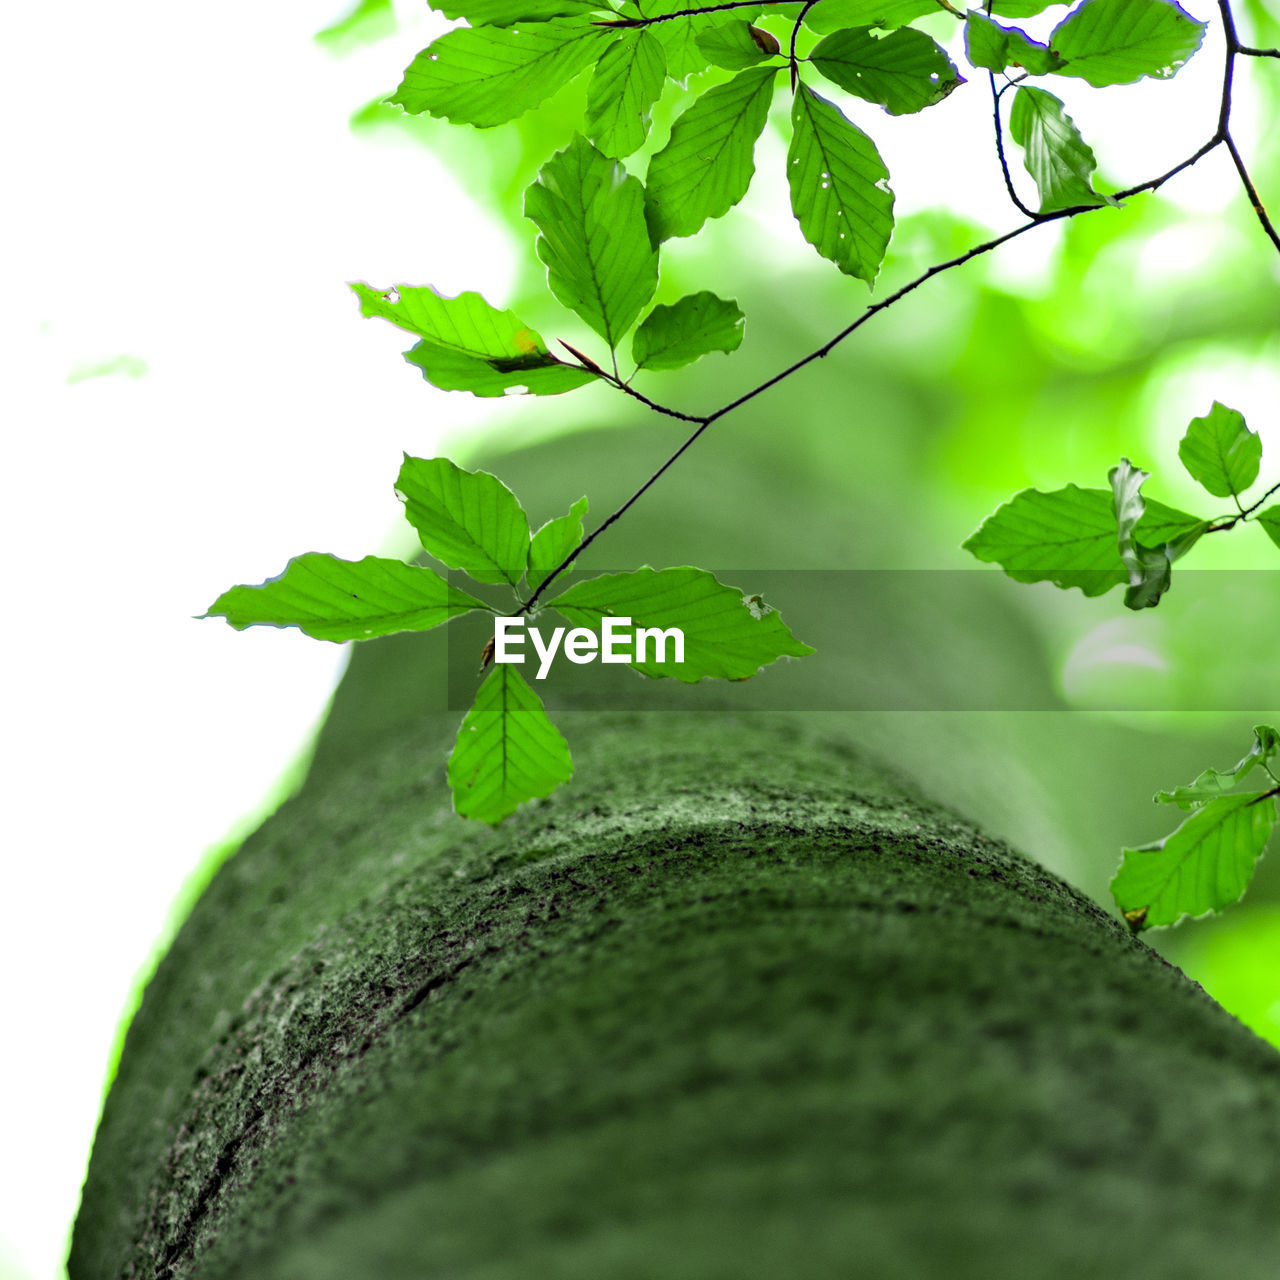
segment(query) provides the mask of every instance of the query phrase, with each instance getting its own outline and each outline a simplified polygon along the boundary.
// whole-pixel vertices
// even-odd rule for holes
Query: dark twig
[[[596,21],[594,25],[616,28],[637,28],[685,17],[693,17],[705,14],[744,8],[761,8],[761,0],[727,0],[727,2],[689,8],[650,17],[621,18]],[[787,4],[802,4],[807,8],[817,0],[773,0],[774,3]]]
[[[1007,192],[1011,201],[1024,216],[1039,221],[1040,215],[1024,203],[1017,192],[1013,182],[1004,144],[1004,131],[1001,115],[1001,99],[1008,88],[1012,87],[1012,82],[997,90],[994,72],[988,72],[992,99],[994,135],[996,150]]]
[[[1235,51],[1239,54],[1254,57],[1280,59],[1280,49],[1260,49],[1241,45],[1237,45]]]
[[[790,38],[788,59],[790,86],[792,94],[796,92],[799,76],[799,68],[797,54],[797,43],[798,35],[805,17],[818,0],[807,0],[794,22]]]

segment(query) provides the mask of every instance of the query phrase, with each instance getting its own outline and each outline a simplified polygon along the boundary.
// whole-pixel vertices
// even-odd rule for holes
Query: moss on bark
[[[217,874],[146,993],[101,1124],[73,1246],[71,1280],[143,1277],[267,1280],[476,1280],[797,1277],[1273,1277],[1280,1244],[1280,1058],[1122,928],[1062,882],[923,799],[799,717],[668,714],[567,717],[580,780],[492,832],[455,821],[442,794],[445,723],[429,719],[325,768]]]

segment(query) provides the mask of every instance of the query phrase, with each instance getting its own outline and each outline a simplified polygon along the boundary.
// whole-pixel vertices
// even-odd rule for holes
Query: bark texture
[[[145,994],[98,1135],[71,1258],[71,1280],[540,1280],[741,1280],[762,1277],[988,1280],[1069,1277],[1275,1277],[1280,1236],[1280,1057],[1066,883],[927,802],[800,716],[655,713],[565,718],[580,780],[492,832],[455,821],[443,793],[444,720],[426,718],[344,758],[331,739],[306,790],[264,826],[216,876]]]

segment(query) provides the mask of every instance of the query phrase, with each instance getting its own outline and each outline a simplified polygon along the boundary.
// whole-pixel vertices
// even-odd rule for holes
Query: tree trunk
[[[324,753],[309,786],[261,829],[213,880],[146,993],[103,1116],[73,1242],[71,1280],[137,1277],[260,1280],[711,1280],[839,1278],[1274,1277],[1280,1250],[1280,1058],[1102,911],[1053,876],[930,804],[797,715],[650,714],[566,717],[579,780],[491,832],[453,819],[443,790],[444,720],[428,718],[346,758]]]

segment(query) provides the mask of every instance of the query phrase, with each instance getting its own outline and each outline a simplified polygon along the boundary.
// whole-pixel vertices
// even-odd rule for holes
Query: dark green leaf
[[[943,10],[937,0],[823,0],[805,15],[804,24],[815,32],[826,33],[859,26],[873,26],[885,29],[899,28],[918,18],[938,13]]]
[[[616,161],[606,156],[578,134],[567,148],[550,158],[526,193],[525,214],[540,230],[536,251],[548,269],[549,285],[557,298],[574,311],[614,349],[657,288],[658,257],[649,240],[644,213],[644,188]]]
[[[675,121],[667,144],[652,158],[647,175],[645,212],[654,244],[672,237],[694,235],[709,218],[722,216],[745,195],[754,171],[753,150],[766,122],[777,72],[773,66],[742,71],[730,81],[703,94]]]
[[[1112,492],[1069,485],[1055,492],[1024,490],[990,516],[963,547],[981,561],[1000,564],[1009,577],[1024,583],[1048,581],[1063,589],[1078,588],[1087,596],[1098,596],[1128,580],[1120,554]],[[1202,532],[1205,523],[1194,516],[1149,500],[1136,530],[1146,546],[1160,546]]]
[[[1280,751],[1280,733],[1271,726],[1261,725],[1254,728],[1254,741],[1248,753],[1230,770],[1205,769],[1192,783],[1156,793],[1155,803],[1176,804],[1180,809],[1189,810],[1230,791],[1246,777],[1255,766],[1264,763]]]
[[[792,107],[793,136],[788,155],[788,177],[792,207],[806,239],[844,273],[873,283],[883,260],[893,228],[893,194],[888,185],[888,173],[871,139],[850,123],[834,105],[807,87],[800,85]]]
[[[220,595],[205,617],[221,616],[238,631],[254,625],[294,626],[313,638],[332,641],[360,640],[405,631],[426,630],[472,610],[489,608],[463,591],[455,589],[431,569],[372,556],[352,563],[318,552],[292,558],[282,574],[258,586],[237,586]]]
[[[925,33],[906,27],[881,36],[868,27],[837,31],[819,42],[809,57],[819,72],[848,92],[884,107],[892,115],[915,113],[943,99],[963,80],[942,48]]]
[[[490,473],[465,471],[446,458],[421,459],[406,455],[396,485],[397,494],[405,504],[405,516],[418,533],[424,549],[449,567],[464,570],[480,583],[517,585],[524,573],[530,540],[527,515],[511,491]]]
[[[1021,67],[1032,74],[1045,74],[1061,66],[1061,58],[1046,46],[1032,40],[1020,29],[1007,27],[995,22],[979,11],[972,10],[967,14],[965,34],[966,53],[973,66],[999,72],[1011,66]]]
[[[1239,496],[1258,479],[1262,449],[1261,437],[1250,430],[1240,413],[1216,401],[1207,416],[1192,419],[1179,446],[1179,456],[1189,474],[1211,494],[1222,498]]]
[[[637,330],[633,340],[633,357],[639,368],[666,369],[682,367],[713,351],[731,352],[741,344],[745,317],[735,302],[722,299],[707,290],[681,298],[676,304],[656,306]]]
[[[389,101],[414,114],[426,113],[479,127],[491,127],[513,119],[542,102],[602,55],[606,46],[618,37],[615,31],[580,22],[558,20],[541,23],[522,23],[518,29],[493,26],[454,29],[419,53],[405,73],[403,81]]]
[[[697,45],[702,54],[712,65],[735,71],[757,65],[780,51],[776,48],[762,47],[761,38],[766,46],[771,42],[775,47],[778,43],[769,33],[761,31],[754,37],[751,24],[740,19],[735,19],[708,27],[697,34]]]
[[[566,742],[547,715],[540,700],[513,664],[496,664],[477,693],[475,703],[462,722],[447,769],[455,812],[461,817],[480,820],[496,826],[524,801],[545,796],[572,777],[572,762]]]
[[[533,536],[529,549],[526,581],[531,591],[536,591],[546,579],[583,540],[583,520],[588,510],[588,500],[585,495],[571,507],[568,515],[547,521]]]
[[[674,662],[674,645],[667,643],[661,662],[653,642],[646,645],[644,661],[633,660],[628,664],[649,677],[672,677],[690,684],[707,677],[743,680],[783,655],[804,656],[814,650],[795,639],[778,614],[758,597],[745,597],[738,589],[719,583],[710,573],[689,566],[656,571],[647,567],[632,573],[606,575],[576,584],[553,600],[553,606],[573,624],[597,629],[603,617],[628,617],[634,628],[680,629],[684,636],[684,662]]]
[[[1082,78],[1096,87],[1130,83],[1144,77],[1169,78],[1199,49],[1207,24],[1197,21],[1171,0],[1085,0],[1054,29],[1049,46],[1065,60],[1057,73]]]
[[[1198,916],[1236,902],[1244,892],[1276,822],[1276,804],[1264,793],[1221,796],[1196,809],[1169,837],[1153,844],[1124,850],[1122,864],[1110,887],[1117,902],[1134,929],[1173,924],[1185,915]]]
[[[1280,505],[1275,505],[1264,510],[1254,518],[1277,547],[1280,547]]]
[[[1096,167],[1095,157],[1057,97],[1037,88],[1022,86],[1016,92],[1010,118],[1010,132],[1014,141],[1023,148],[1025,166],[1037,185],[1041,199],[1040,212],[1047,213],[1082,206],[1095,206],[1114,201],[1095,192],[1092,185],[1092,175]]]
[[[517,24],[542,22],[561,17],[582,17],[595,11],[609,11],[606,3],[595,4],[587,0],[430,0],[431,6],[452,19],[465,19],[471,27],[489,26],[508,27]]]
[[[644,28],[627,32],[604,53],[597,65],[588,90],[585,127],[587,134],[606,155],[620,158],[632,153],[643,144],[650,127],[649,111],[661,94],[666,79],[666,58],[662,44]]]
[[[362,315],[382,317],[422,339],[405,357],[420,367],[430,383],[444,390],[466,390],[478,396],[501,396],[523,386],[531,394],[561,394],[593,380],[595,374],[560,361],[549,353],[540,336],[510,312],[496,310],[473,291],[452,298],[443,297],[429,287],[399,286],[384,292],[358,282],[350,286],[360,299]]]

